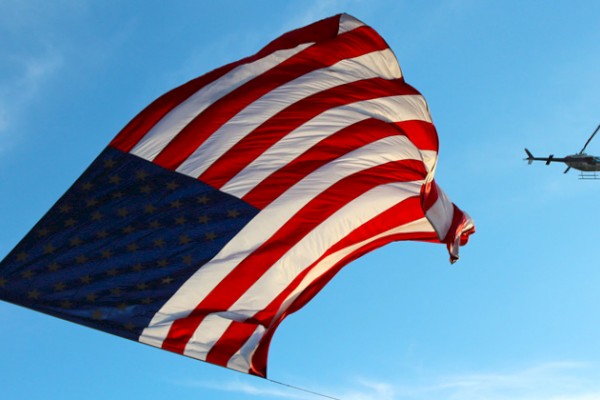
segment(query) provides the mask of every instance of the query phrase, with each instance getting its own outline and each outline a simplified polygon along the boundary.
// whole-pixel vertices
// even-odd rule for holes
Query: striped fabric
[[[348,262],[371,250],[396,240],[415,240],[446,243],[452,262],[458,258],[458,249],[475,229],[471,219],[451,202],[433,179],[439,143],[425,100],[415,89],[405,83],[397,60],[383,39],[370,27],[344,13],[285,34],[252,56],[222,67],[164,94],[139,114],[110,142],[109,151],[124,154],[124,164],[143,162],[185,179],[170,186],[202,184],[190,197],[214,191],[225,200],[239,204],[228,216],[237,216],[243,208],[245,219],[206,260],[186,263],[154,279],[178,283],[151,311],[145,310],[143,325],[132,338],[150,345],[251,374],[266,376],[268,345],[276,328],[286,316],[302,307]],[[190,238],[172,257],[187,257],[200,245]],[[112,333],[123,335],[117,326],[125,322],[120,316]],[[149,247],[151,243],[158,231],[143,237]],[[91,319],[76,322],[95,326]],[[206,222],[208,217],[195,216],[196,220]],[[206,230],[197,234],[208,237]]]

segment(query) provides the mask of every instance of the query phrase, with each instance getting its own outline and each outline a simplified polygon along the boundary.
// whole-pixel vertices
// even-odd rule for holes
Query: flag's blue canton
[[[195,179],[167,170],[140,158],[108,147],[6,258],[0,264],[0,298],[72,321],[136,340],[142,330],[168,298],[202,265],[212,258],[259,211],[243,201],[219,191]]]

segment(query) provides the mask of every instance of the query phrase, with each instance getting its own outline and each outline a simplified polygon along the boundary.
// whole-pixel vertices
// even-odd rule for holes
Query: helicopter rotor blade
[[[569,165],[564,172],[565,175],[567,173],[567,171],[568,173],[571,168]]]
[[[600,123],[598,126],[589,138],[585,144],[582,149],[579,153],[580,154],[582,154],[585,150],[587,146],[595,135],[600,129]]]

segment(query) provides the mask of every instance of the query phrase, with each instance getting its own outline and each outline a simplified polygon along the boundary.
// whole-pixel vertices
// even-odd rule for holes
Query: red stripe
[[[273,321],[261,339],[251,359],[251,367],[249,372],[252,374],[265,377],[267,370],[267,362],[269,346],[272,337],[280,323],[289,315],[300,309],[305,305],[345,266],[352,261],[371,251],[389,243],[396,241],[419,240],[428,240],[423,238],[429,235],[425,233],[420,234],[402,233],[376,240],[346,256],[325,273],[311,283],[292,303],[288,309]]]
[[[375,119],[366,119],[349,126],[324,139],[289,163],[266,178],[244,196],[243,200],[260,209],[264,208],[288,189],[309,174],[330,162],[358,148],[386,137],[402,134],[405,132],[397,128],[402,124],[394,124]]]
[[[173,323],[167,337],[163,343],[162,347],[174,352],[183,353],[186,345],[205,316],[211,313],[228,309],[280,258],[301,239],[319,224],[346,204],[374,187],[393,182],[412,181],[422,179],[427,174],[421,161],[413,160],[402,160],[388,163],[355,173],[339,181],[313,199],[301,209],[267,241],[245,259],[213,289],[188,317],[177,320]]]
[[[265,122],[243,138],[234,146],[213,163],[198,179],[216,188],[220,188],[265,151],[292,131],[323,112],[333,108],[351,103],[393,95],[412,94],[419,94],[413,89],[407,90],[401,79],[393,80],[388,80],[381,78],[370,79],[352,82],[317,93],[289,106]]]
[[[423,204],[422,206],[426,213],[437,201],[439,196],[437,185],[434,180],[432,180],[422,187],[421,191]]]
[[[219,339],[208,353],[205,361],[207,362],[226,367],[231,358],[247,341],[252,335],[258,326],[259,325],[248,321],[242,322],[232,321],[225,334],[219,338]]]
[[[158,98],[132,119],[116,136],[109,145],[122,151],[129,152],[163,117],[193,94],[239,65],[249,61],[245,59],[219,68],[209,73],[190,81],[185,84],[170,91]]]
[[[460,246],[467,244],[470,235],[476,231],[474,226],[465,231],[468,221],[464,213],[453,203],[453,213],[451,225],[446,236],[442,241],[447,244],[449,251],[456,238],[459,238],[459,242]],[[451,261],[456,261],[457,259],[450,250],[451,255]]]
[[[346,265],[357,258],[386,244],[396,241],[419,240],[426,240],[423,234],[414,235],[410,233],[401,233],[377,240],[359,249],[345,257],[324,274],[317,279],[295,299],[287,310],[275,320],[265,333],[252,356],[251,363],[250,373],[259,376],[266,376],[267,361],[269,346],[272,337],[280,323],[289,315],[300,309],[305,305]]]
[[[169,112],[196,92],[240,65],[253,62],[279,50],[294,48],[303,43],[329,40],[336,37],[339,27],[340,14],[332,17],[319,21],[305,27],[289,32],[274,40],[255,55],[221,67],[191,81],[168,92],[157,99],[131,120],[111,142],[110,146],[128,153],[146,134],[149,130]]]
[[[254,332],[258,324],[267,327],[273,324],[273,319],[285,300],[300,284],[309,272],[328,256],[338,251],[366,240],[391,229],[424,217],[420,204],[420,198],[416,196],[407,199],[380,214],[352,232],[329,249],[316,261],[312,265],[301,272],[271,303],[252,318],[242,322],[234,321],[213,347],[209,353],[206,361],[220,365],[226,366],[230,359],[246,342]],[[375,243],[364,246],[360,249],[366,252],[390,242],[390,238],[383,238]],[[344,264],[337,263],[332,267],[336,272],[351,260],[346,258]],[[416,233],[415,237],[420,237],[422,234]],[[357,257],[359,253],[355,252],[351,253]],[[265,346],[262,339],[260,346]],[[423,237],[428,236],[424,233]]]
[[[389,243],[396,241],[412,240],[440,242],[435,232],[406,232],[383,237],[370,242],[350,253],[336,263],[326,272],[313,281],[290,305],[276,320],[271,320],[289,293],[297,287],[306,274],[326,257],[331,254],[394,228],[422,218],[424,214],[420,206],[420,201],[419,197],[412,197],[398,204],[374,218],[348,235],[333,246],[310,267],[301,274],[297,278],[285,291],[260,314],[248,321],[252,323],[260,323],[268,327],[257,348],[252,358],[251,365],[251,373],[261,376],[266,376],[266,370],[269,346],[272,336],[283,319],[288,315],[298,310],[311,300],[345,265],[365,254]],[[244,338],[238,337],[238,345],[241,346],[244,342]]]
[[[419,120],[409,120],[395,123],[399,130],[403,132],[414,145],[421,150],[428,150],[438,152],[439,143],[435,126],[430,122]]]
[[[388,48],[385,42],[373,29],[366,27],[361,27],[338,36],[336,40],[326,41],[312,46],[286,60],[277,66],[244,84],[232,92],[216,101],[208,107],[175,136],[171,142],[157,155],[153,162],[166,168],[174,170],[186,159],[209,137],[220,127],[243,109],[256,100],[279,86],[317,69],[333,65],[343,59],[355,57],[374,51]]]
[[[253,59],[257,59],[262,58],[278,50],[294,48],[303,43],[320,42],[334,39],[338,34],[341,14],[339,14],[313,23],[309,25],[290,31],[275,39],[257,53]]]

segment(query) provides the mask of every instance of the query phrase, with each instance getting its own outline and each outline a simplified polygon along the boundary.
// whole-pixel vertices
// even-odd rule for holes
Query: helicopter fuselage
[[[567,156],[564,159],[564,163],[570,167],[582,171],[600,171],[600,157],[593,156],[584,153],[580,154],[576,154]]]

